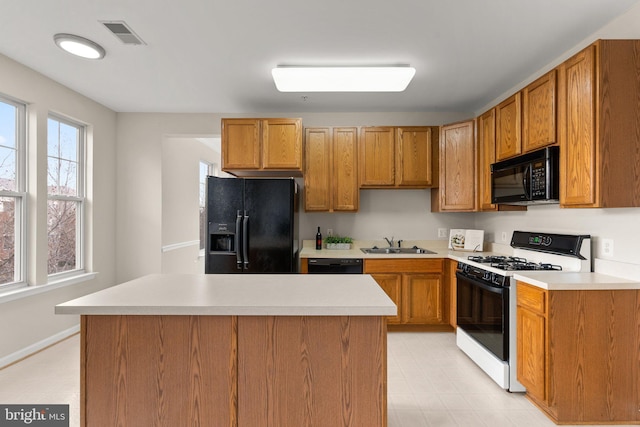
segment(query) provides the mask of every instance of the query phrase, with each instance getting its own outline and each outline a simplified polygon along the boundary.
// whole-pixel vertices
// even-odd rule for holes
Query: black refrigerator
[[[298,243],[298,207],[297,186],[293,178],[276,179],[242,178],[221,178],[211,176],[207,178],[207,202],[208,238],[205,259],[205,273],[297,273]]]

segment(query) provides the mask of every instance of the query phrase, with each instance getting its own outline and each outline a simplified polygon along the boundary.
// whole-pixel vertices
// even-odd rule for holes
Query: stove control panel
[[[536,246],[549,246],[552,244],[553,240],[551,236],[547,235],[535,235],[529,237],[529,245]]]

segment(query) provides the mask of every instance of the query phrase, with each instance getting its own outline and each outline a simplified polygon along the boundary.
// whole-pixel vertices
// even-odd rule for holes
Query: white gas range
[[[512,392],[522,392],[526,389],[516,380],[516,288],[513,273],[529,270],[542,270],[576,272],[591,272],[591,250],[590,235],[571,235],[514,231],[510,246],[514,248],[512,256],[469,256],[468,260],[458,263],[457,277],[457,345],[501,387]]]

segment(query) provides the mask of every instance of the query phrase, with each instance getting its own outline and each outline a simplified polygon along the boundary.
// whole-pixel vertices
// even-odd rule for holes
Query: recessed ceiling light
[[[344,67],[314,67],[280,66],[272,69],[272,75],[277,88],[281,92],[399,92],[404,91],[415,74],[415,68],[406,66]]]
[[[101,59],[105,56],[106,52],[101,46],[94,42],[85,38],[76,35],[59,33],[59,34],[54,35],[54,42],[62,49],[74,55],[89,59]]]

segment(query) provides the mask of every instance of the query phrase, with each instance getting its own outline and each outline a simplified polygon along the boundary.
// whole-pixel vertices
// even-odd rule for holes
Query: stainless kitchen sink
[[[393,248],[389,247],[385,248],[380,248],[376,247],[370,248],[361,248],[361,251],[367,254],[421,254],[436,254],[436,252],[414,246],[415,247],[409,248]]]

